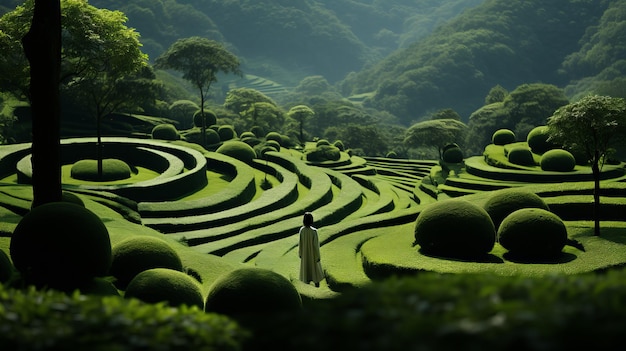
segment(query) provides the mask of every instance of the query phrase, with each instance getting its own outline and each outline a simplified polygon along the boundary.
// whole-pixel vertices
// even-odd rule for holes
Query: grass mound
[[[498,191],[492,193],[483,206],[491,218],[497,231],[505,217],[517,210],[524,208],[538,208],[548,210],[548,206],[543,199],[534,193],[525,190],[517,189],[506,189]]]
[[[136,298],[148,303],[153,303],[166,302],[171,306],[177,307],[182,305],[195,306],[203,310],[204,305],[204,301],[200,287],[196,281],[190,276],[180,271],[164,268],[153,268],[141,272],[134,277],[127,286],[124,297],[129,298]]]
[[[516,211],[512,213],[503,220],[498,232],[498,240],[501,245],[509,251],[511,255],[520,258],[549,258],[559,256],[567,241],[567,230],[562,220],[556,215],[546,210],[537,208],[524,208]]]
[[[93,159],[83,159],[85,160],[80,160],[73,164],[71,168],[71,177],[75,179],[86,181],[114,181],[127,179],[131,177],[131,167],[125,162],[118,159],[102,159],[102,176],[99,175],[98,168],[98,161]]]

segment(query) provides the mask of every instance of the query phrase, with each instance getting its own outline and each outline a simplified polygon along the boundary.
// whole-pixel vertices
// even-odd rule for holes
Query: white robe
[[[300,272],[300,280],[306,283],[313,281],[314,283],[318,283],[325,278],[320,261],[320,252],[317,228],[302,226],[299,232],[299,255],[301,259]]]

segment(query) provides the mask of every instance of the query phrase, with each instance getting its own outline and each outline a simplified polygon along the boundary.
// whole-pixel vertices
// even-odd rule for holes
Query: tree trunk
[[[61,50],[61,12],[59,0],[35,0],[34,12],[30,30],[22,39],[22,44],[26,56],[30,64],[30,89],[32,120],[32,133],[33,207],[50,202],[60,201],[62,192],[61,187],[60,126],[60,110],[59,93]]]
[[[595,150],[595,155],[592,166],[592,169],[594,181],[594,192],[593,194],[594,198],[593,213],[593,217],[595,222],[594,231],[594,236],[600,236],[600,178],[599,155],[599,151]]]
[[[202,121],[201,126],[201,134],[202,146],[207,149],[207,143],[206,132],[207,128],[206,121],[206,117],[204,114],[204,99],[205,101],[204,94],[201,86],[200,88],[200,92],[201,102],[200,106],[201,120]]]

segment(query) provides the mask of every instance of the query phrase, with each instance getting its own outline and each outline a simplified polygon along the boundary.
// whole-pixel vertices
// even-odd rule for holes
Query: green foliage
[[[331,145],[329,141],[325,139],[321,139],[316,142],[316,147],[323,146],[329,146]]]
[[[228,141],[237,138],[237,134],[234,127],[231,125],[222,125],[218,127],[217,132],[219,136],[221,141]]]
[[[229,90],[225,98],[224,107],[225,108],[237,114],[241,114],[250,108],[255,103],[267,103],[276,107],[278,106],[272,99],[259,91],[251,88],[237,88],[235,89]]]
[[[95,277],[107,275],[112,262],[112,253],[108,230],[98,216],[84,207],[66,202],[54,202],[38,206],[33,209],[20,220],[11,237],[10,255],[15,267],[21,274],[24,281],[30,284],[68,290],[74,289]]]
[[[573,171],[576,165],[576,161],[573,155],[568,151],[561,149],[553,149],[544,153],[541,158],[540,165],[542,170],[547,171],[564,172],[568,172]]]
[[[514,211],[503,220],[498,230],[498,242],[512,254],[517,258],[552,258],[560,254],[567,241],[567,230],[561,219],[556,215],[544,209],[534,208],[525,208]]]
[[[167,268],[175,270],[182,271],[183,267],[180,257],[168,243],[161,239],[149,236],[137,236],[125,239],[113,246],[112,251],[112,259],[110,271],[111,275],[116,278],[115,285],[120,289],[124,290],[132,279],[139,273],[152,268]]]
[[[499,84],[490,89],[490,90],[488,94],[485,98],[484,106],[485,105],[489,105],[494,103],[503,102],[508,95],[510,93],[504,88]]]
[[[236,140],[231,140],[223,143],[216,151],[216,152],[232,157],[248,164],[252,163],[252,160],[256,158],[256,153],[252,147],[244,142]]]
[[[513,143],[516,141],[516,136],[514,132],[508,129],[498,129],[492,136],[492,143],[496,145],[505,145]]]
[[[456,199],[441,201],[429,205],[419,214],[415,223],[414,235],[415,239],[414,245],[419,245],[422,252],[429,254],[440,255],[448,257],[480,257],[491,251],[495,243],[496,235],[493,222],[485,210],[467,201]]]
[[[166,268],[153,268],[138,273],[129,283],[125,291],[124,298],[136,298],[148,303],[153,303],[166,302],[169,306],[178,307],[182,305],[192,306],[196,306],[200,309],[204,309],[204,299],[200,287],[195,279],[183,272]]]
[[[315,162],[336,161],[340,159],[341,154],[340,150],[336,147],[331,145],[320,145],[313,149],[305,152],[304,156],[307,161],[311,162]]]
[[[216,113],[210,110],[203,110],[205,111],[197,110],[193,115],[193,125],[197,127],[201,127],[205,126],[206,127],[217,124],[217,117]]]
[[[506,189],[493,192],[484,204],[483,207],[489,215],[495,227],[496,231],[499,229],[500,225],[505,218],[512,213],[520,209],[529,208],[537,208],[546,210],[550,210],[548,206],[541,197],[534,193],[527,191],[515,189]]]
[[[153,139],[168,140],[170,141],[177,140],[180,138],[178,131],[174,125],[169,123],[167,124],[160,124],[156,126],[152,129],[151,135]]]
[[[8,255],[2,250],[0,250],[0,287],[4,283],[8,282],[14,275],[15,269]]]
[[[535,166],[535,162],[532,151],[528,147],[517,146],[510,149],[507,156],[509,162],[513,164],[525,166]]]
[[[120,297],[97,297],[74,294],[70,295],[53,291],[38,291],[34,289],[18,290],[9,289],[0,285],[0,320],[3,326],[3,332],[0,336],[0,344],[3,350],[137,350],[143,349],[158,350],[241,350],[241,345],[250,335],[229,318],[215,314],[206,314],[194,307],[171,308],[162,304],[155,305],[142,303],[138,299],[126,300]]]
[[[548,141],[549,136],[549,127],[545,125],[541,125],[534,128],[528,133],[527,138],[527,142],[532,152],[538,154],[542,154],[551,149],[555,148],[557,146],[555,144]]]
[[[258,268],[239,268],[218,278],[211,287],[206,300],[205,311],[218,313],[233,317],[241,317],[254,315],[265,318],[269,316],[283,312],[296,312],[301,309],[302,303],[300,295],[291,282],[283,276],[270,270]]]
[[[449,163],[460,163],[462,162],[464,158],[463,151],[458,147],[450,147],[452,148],[448,148],[443,152],[442,159],[443,161]]]
[[[102,171],[101,176],[98,170],[98,160],[88,159],[83,160],[80,160],[73,164],[71,168],[71,177],[75,179],[90,181],[113,181],[127,179],[131,177],[131,170],[129,165],[124,161],[117,159],[102,159]]]
[[[336,140],[332,145],[336,147],[341,151],[345,151],[345,147],[344,143],[340,140]]]
[[[266,140],[268,141],[273,140],[277,142],[278,142],[279,146],[282,145],[283,139],[281,134],[277,132],[269,132],[265,137]]]
[[[404,142],[408,147],[435,147],[439,154],[440,159],[442,156],[443,147],[448,144],[453,143],[462,144],[465,138],[465,134],[467,131],[467,125],[460,121],[455,119],[436,119],[416,123],[409,128],[406,132]]]

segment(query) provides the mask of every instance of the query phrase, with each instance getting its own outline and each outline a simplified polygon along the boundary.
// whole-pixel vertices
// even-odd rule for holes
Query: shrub
[[[179,256],[167,242],[159,238],[148,236],[136,236],[124,240],[113,246],[112,253],[112,261],[110,273],[116,280],[115,285],[122,290],[126,288],[129,282],[138,274],[143,271],[154,268],[167,268],[175,270],[182,271],[182,263]]]
[[[259,126],[252,126],[250,129],[251,132],[258,138],[259,138],[266,134],[265,133],[263,128]]]
[[[250,131],[245,131],[247,132],[243,132],[240,136],[241,139],[248,138],[255,138],[256,140],[257,136],[254,133]]]
[[[329,146],[331,145],[329,141],[325,139],[321,139],[317,141],[316,144],[317,147],[322,146]]]
[[[9,281],[12,277],[14,272],[14,268],[12,263],[8,255],[2,250],[0,250],[0,285]]]
[[[523,147],[515,147],[508,151],[508,161],[514,164],[524,166],[534,166],[535,162],[531,150],[527,148]]]
[[[273,148],[277,151],[280,151],[281,147],[281,144],[274,140],[269,140],[264,144],[266,145]]]
[[[508,129],[498,129],[492,136],[492,143],[496,145],[504,145],[508,144],[513,143],[516,141],[516,137],[514,132]]]
[[[573,155],[569,152],[565,150],[561,149],[553,149],[548,151],[543,154],[540,161],[541,169],[545,171],[568,172],[574,170],[576,165],[576,161]]]
[[[244,137],[241,137],[241,141],[249,145],[254,148],[256,146],[262,143],[263,142],[259,139],[253,136],[248,136]]]
[[[527,137],[527,141],[528,145],[532,151],[537,154],[542,154],[551,149],[555,148],[557,146],[555,144],[548,141],[549,135],[549,127],[544,125],[542,126],[538,126],[534,128],[528,133]]]
[[[177,307],[183,305],[196,306],[203,310],[204,304],[204,299],[200,287],[192,277],[180,271],[164,268],[153,268],[139,273],[131,280],[126,289],[124,297],[129,298],[136,298],[148,303],[153,303],[166,302],[171,306]]]
[[[305,153],[305,159],[310,162],[336,161],[340,159],[341,154],[339,149],[334,146],[328,145],[324,145],[322,144],[314,149]]]
[[[205,125],[207,128],[212,125],[215,125],[217,122],[217,116],[214,111],[208,110],[204,110]],[[193,114],[193,125],[197,127],[202,127],[202,115],[200,110],[199,110]]]
[[[79,197],[73,193],[66,191],[62,191],[62,200],[63,202],[67,202],[74,203],[74,204],[79,205],[83,207],[85,206],[83,200]]]
[[[206,132],[206,139],[207,145],[212,145],[220,143],[221,140],[219,135],[218,132],[212,129],[207,129]]]
[[[248,333],[227,317],[214,314],[207,314],[190,307],[173,308],[160,304],[147,304],[135,299],[126,300],[118,296],[96,297],[32,289],[20,290],[8,289],[0,286],[0,319],[2,323],[2,333],[0,333],[0,344],[3,350],[174,350],[186,351],[207,350],[241,350],[243,341],[249,337]]]
[[[418,244],[424,253],[455,257],[474,257],[483,255],[491,251],[495,243],[496,233],[492,220],[484,209],[467,201],[456,199],[450,199],[434,203],[424,208],[417,218],[414,231],[415,239],[414,245]]]
[[[221,125],[223,126],[219,126],[217,131],[221,141],[226,141],[231,140],[237,138],[237,134],[233,126],[231,125]]]
[[[345,147],[344,143],[340,140],[336,140],[332,145],[336,147],[341,151],[345,151]]]
[[[180,137],[178,132],[176,128],[173,124],[166,123],[160,124],[155,126],[152,130],[151,134],[153,139],[168,140],[178,140]]]
[[[98,160],[86,159],[84,160],[80,160],[73,164],[70,171],[70,176],[75,179],[87,181],[116,181],[130,178],[132,172],[130,166],[124,161],[117,159],[102,159],[102,176],[99,175],[98,170]]]
[[[250,315],[258,315],[266,317],[274,313],[297,311],[301,309],[302,303],[299,293],[288,279],[277,273],[266,269],[254,268],[240,268],[219,277],[211,286],[206,300],[205,311],[218,313],[236,317]]]
[[[443,152],[442,158],[444,162],[451,163],[462,163],[464,158],[462,150],[458,147],[451,147],[453,148],[449,148]]]
[[[385,157],[387,158],[391,158],[394,159],[398,158],[398,154],[394,151],[391,151],[387,153]]]
[[[241,141],[231,140],[222,144],[216,151],[216,152],[235,158],[239,160],[247,163],[251,163],[254,158],[256,158],[256,154],[253,148],[249,145]]]
[[[489,215],[497,231],[503,219],[513,212],[520,209],[527,208],[537,208],[549,210],[548,206],[541,197],[534,193],[527,191],[516,189],[506,189],[493,192],[484,204],[483,207]]]
[[[35,207],[20,220],[13,233],[10,245],[10,254],[15,268],[19,271],[26,282],[38,286],[47,286],[64,290],[75,288],[96,277],[106,275],[111,265],[111,245],[108,230],[98,216],[84,207],[67,202],[54,202]]]
[[[266,141],[270,141],[271,140],[275,141],[280,145],[278,146],[282,145],[283,142],[283,138],[281,134],[277,132],[269,132],[266,136]]]
[[[503,220],[498,231],[498,241],[502,246],[517,257],[553,257],[560,254],[567,241],[567,230],[561,219],[556,215],[546,210],[537,208],[524,208],[516,211],[512,213]]]

